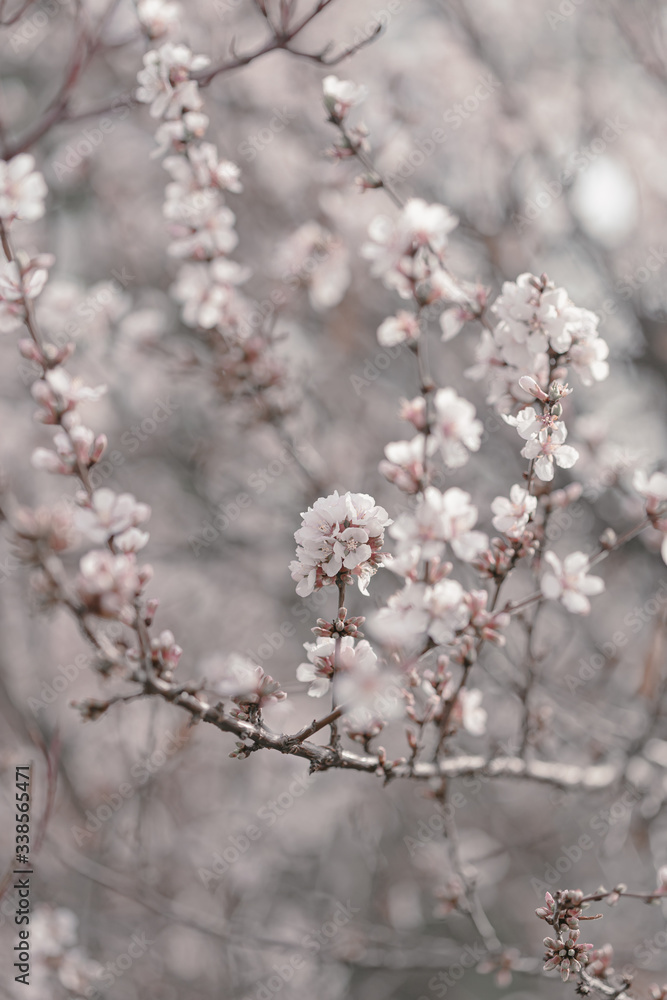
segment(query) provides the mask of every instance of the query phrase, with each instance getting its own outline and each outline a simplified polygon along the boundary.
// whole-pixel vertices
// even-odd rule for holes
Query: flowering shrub
[[[234,993],[270,997],[294,979],[295,995],[362,996],[352,978],[370,967],[428,972],[423,996],[441,996],[472,966],[504,989],[519,977],[554,973],[583,995],[662,998],[665,987],[643,981],[661,946],[621,935],[622,969],[610,941],[581,941],[592,903],[663,906],[666,893],[663,823],[667,768],[663,647],[666,616],[662,590],[646,600],[646,584],[667,560],[667,475],[659,468],[660,429],[644,427],[645,453],[613,438],[612,420],[625,394],[651,413],[629,370],[628,354],[607,308],[584,308],[541,268],[571,273],[538,239],[529,253],[455,183],[398,182],[392,150],[390,101],[380,88],[327,72],[352,56],[371,58],[378,29],[331,49],[310,42],[335,0],[252,4],[264,41],[221,57],[201,53],[235,4],[196,15],[180,3],[149,0],[100,12],[85,0],[76,16],[78,40],[57,100],[22,138],[0,130],[0,330],[6,341],[6,422],[12,421],[0,502],[9,550],[2,578],[50,619],[54,641],[89,649],[91,670],[81,679],[72,664],[41,684],[41,700],[8,691],[6,704],[22,748],[6,750],[11,765],[32,743],[45,757],[32,849],[17,847],[15,864],[58,864],[160,916],[159,943],[110,946],[68,907],[44,897],[34,915],[33,986],[37,997],[95,996],[122,976],[127,997],[147,991],[152,974],[134,967],[146,953],[183,989],[217,996],[223,977]],[[249,98],[232,73],[271,55],[318,72],[318,87],[296,87],[307,128],[334,131],[328,165],[312,180],[312,149],[294,179],[259,158],[293,120],[284,108],[235,150],[252,149],[258,172],[237,164],[227,123]],[[323,847],[315,820],[333,859],[332,911],[315,902],[306,936],[280,935],[293,919],[289,879]],[[119,49],[118,73],[132,71],[131,98],[102,110],[74,112],[71,91],[88,64],[112,60]],[[116,120],[94,129],[67,182],[54,170],[46,147],[58,130],[121,107],[132,119],[114,154]],[[368,863],[367,926],[348,928],[365,875],[346,852],[335,811],[347,808],[359,840],[373,776],[381,779],[376,838],[362,837]],[[224,839],[216,798],[228,804],[236,774],[239,767],[270,796],[279,776],[288,783]],[[185,815],[195,817],[183,835],[203,890],[220,880],[221,917],[192,914],[180,881],[176,832]],[[68,271],[95,272],[99,226],[129,263],[106,284],[94,273],[87,291]],[[82,224],[96,249],[73,252],[62,221],[90,182],[93,209]],[[614,888],[589,891],[555,886],[587,853]],[[271,842],[285,866],[270,919],[259,894]],[[219,796],[206,776],[179,784],[187,753],[221,769],[219,746],[227,749]],[[452,18],[479,59],[490,58],[484,33],[461,3]],[[288,963],[243,968],[234,951],[248,943],[263,956],[293,951]],[[580,832],[559,832],[565,798],[593,811]],[[41,720],[57,681],[79,714]],[[94,837],[95,851],[76,852],[47,833],[66,815],[77,847]],[[534,892],[546,900],[536,914],[549,925],[543,963],[530,917]],[[489,95],[486,89],[444,113],[464,122]],[[604,869],[624,862],[635,879],[658,887],[630,889]],[[223,970],[199,939],[222,938],[231,952]],[[415,787],[434,811],[428,819],[396,788]],[[294,805],[311,784],[332,789],[330,800]],[[118,194],[129,181],[125,149],[139,174],[129,207]],[[593,284],[571,276],[575,299],[594,306]],[[83,165],[99,133],[112,162]],[[174,925],[197,936],[196,961],[170,931]],[[281,842],[266,833],[288,812],[292,828]],[[31,3],[0,16],[5,29],[27,17]],[[587,864],[575,881],[599,881],[596,865]],[[507,91],[505,115],[529,98]],[[216,103],[220,78],[228,85],[222,117]],[[26,685],[35,672],[25,632]],[[168,789],[156,814],[151,803],[156,788]],[[629,640],[643,632],[642,660]],[[287,163],[297,136],[284,134]],[[389,929],[370,926],[382,911]],[[537,142],[549,157],[554,137]],[[536,868],[521,870],[523,849]]]

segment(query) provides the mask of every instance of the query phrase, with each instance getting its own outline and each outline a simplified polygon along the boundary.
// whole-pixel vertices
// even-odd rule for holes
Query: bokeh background
[[[549,609],[534,639],[539,662],[533,754],[580,764],[630,754],[632,783],[597,795],[502,781],[454,783],[464,803],[456,812],[462,861],[477,870],[480,897],[502,943],[531,961],[504,986],[476,971],[479,943],[470,920],[437,902],[452,875],[439,812],[424,786],[345,772],[308,776],[306,762],[264,752],[230,760],[234,740],[166,706],[141,702],[114,708],[95,723],[84,723],[69,702],[114,688],[89,668],[88,651],[67,616],[38,614],[6,540],[0,558],[2,857],[13,854],[13,766],[33,761],[36,818],[57,782],[32,886],[45,942],[58,906],[79,918],[71,976],[57,976],[58,956],[41,960],[29,990],[2,974],[2,996],[175,999],[286,997],[326,1000],[572,996],[574,986],[538,976],[545,926],[533,916],[546,885],[592,890],[621,880],[648,891],[657,866],[666,863],[667,727],[662,707],[667,570],[658,557],[658,534],[642,536],[603,566],[607,589],[586,621]],[[294,677],[316,616],[334,613],[334,594],[300,600],[287,570],[302,509],[334,488],[371,493],[395,519],[407,500],[376,471],[386,442],[405,436],[397,399],[416,394],[417,376],[410,352],[380,349],[375,330],[399,305],[358,255],[372,217],[394,211],[381,191],[359,191],[355,164],[325,157],[335,136],[322,108],[321,81],[329,70],[315,61],[277,52],[215,80],[204,92],[212,142],[242,169],[243,193],[229,195],[240,238],[235,258],[253,269],[246,289],[264,309],[287,373],[288,415],[273,422],[257,421],[246,401],[227,399],[203,345],[182,323],[169,290],[177,265],[167,254],[162,204],[167,176],[153,152],[155,123],[131,99],[146,46],[130,2],[119,2],[109,17],[98,49],[70,96],[72,115],[118,100],[101,142],[89,142],[97,116],[55,125],[30,146],[49,185],[48,211],[38,224],[16,230],[16,245],[56,254],[56,264],[39,306],[40,323],[53,337],[68,327],[78,346],[73,366],[91,385],[106,381],[110,392],[88,415],[119,457],[100,472],[106,484],[151,504],[151,594],[161,599],[158,621],[185,649],[179,676],[217,678],[230,651],[251,654],[291,695],[266,713],[271,726],[293,732],[320,711]],[[449,255],[454,272],[493,290],[525,271],[546,272],[577,304],[598,311],[612,352],[610,379],[574,395],[569,428],[582,460],[558,480],[585,483],[585,499],[552,528],[555,550],[591,549],[603,528],[625,529],[642,515],[630,482],[635,468],[655,468],[665,453],[667,346],[667,5],[653,0],[391,0],[335,0],[297,40],[301,51],[338,53],[384,28],[380,36],[332,71],[367,87],[370,95],[352,119],[367,123],[374,159],[402,194],[445,203],[461,218]],[[33,4],[0,34],[0,150],[4,156],[31,132],[63,80],[81,23],[96,24],[106,7],[97,0]],[[485,409],[483,385],[465,379],[480,333],[472,324],[445,346],[433,321],[430,353],[435,379],[473,400],[487,428],[479,455],[447,480],[472,492],[488,531],[490,502],[522,475],[515,433]],[[0,454],[4,479],[21,503],[58,499],[67,483],[30,468],[29,453],[46,442],[12,335],[0,340]],[[454,748],[489,753],[509,744],[518,725],[526,636],[519,625],[505,649],[488,652],[476,672],[488,714],[487,735],[457,735]],[[591,926],[586,939],[615,944],[615,968],[633,967],[639,996],[666,976],[662,909],[627,901]],[[240,52],[255,47],[266,28],[250,0],[183,3],[181,41],[219,61],[234,42]],[[365,615],[396,588],[385,570],[374,579],[370,599],[350,594],[350,611]],[[0,905],[2,964],[9,966],[15,931],[8,894]],[[403,752],[400,727],[382,736],[389,751]],[[526,592],[520,573],[507,592]],[[75,946],[73,925],[61,937]]]

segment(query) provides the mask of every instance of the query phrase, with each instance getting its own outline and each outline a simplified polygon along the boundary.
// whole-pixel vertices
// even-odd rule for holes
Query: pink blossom
[[[491,505],[491,509],[494,515],[492,522],[494,527],[509,538],[520,538],[537,506],[537,499],[529,494],[527,490],[517,484],[511,487],[509,499],[500,496],[495,498]]]
[[[400,311],[397,315],[385,319],[378,329],[377,334],[378,342],[383,346],[389,347],[404,343],[413,343],[420,337],[420,328],[418,320],[415,314],[404,311]]]
[[[421,199],[413,198],[406,203],[397,221],[383,215],[374,219],[369,228],[370,241],[362,247],[362,256],[371,261],[371,270],[374,275],[382,277],[387,287],[395,288],[402,297],[410,298],[417,282],[428,280],[439,265],[434,255],[442,254],[447,244],[449,232],[456,226],[458,221],[446,207],[438,204],[428,204]],[[419,251],[424,251],[425,255],[418,258]]]
[[[409,493],[417,493],[421,487],[424,474],[424,454],[427,449],[426,440],[423,434],[418,434],[412,440],[391,442],[385,446],[385,453],[386,459],[379,462],[379,471],[391,482],[404,492]]]
[[[470,451],[477,451],[480,447],[483,430],[482,422],[476,418],[475,408],[470,402],[457,395],[452,388],[443,388],[436,392],[434,398],[435,417],[433,427],[433,431],[440,448],[445,464],[452,468],[459,468],[468,461]]]
[[[148,505],[137,502],[132,494],[126,493],[119,495],[109,488],[100,488],[94,492],[88,506],[78,511],[76,521],[77,526],[82,533],[96,545],[113,538],[120,548],[127,551],[125,547],[129,540],[126,536],[124,545],[123,537],[129,530],[149,519],[151,511]],[[140,537],[146,533],[139,533]]]
[[[31,222],[41,218],[44,213],[44,201],[47,194],[47,186],[41,174],[34,170],[35,162],[33,155],[22,153],[7,161],[0,160],[0,218],[7,226],[16,220]]]
[[[98,401],[107,390],[106,385],[101,385],[95,388],[87,387],[80,377],[71,377],[64,369],[59,367],[46,372],[43,378],[33,383],[31,390],[33,397],[40,407],[36,414],[36,418],[44,423],[51,424],[59,422],[63,414],[71,412],[80,403]]]
[[[328,75],[323,81],[324,104],[333,118],[341,120],[345,117],[351,108],[363,102],[368,94],[367,88],[361,85],[357,85],[348,80],[340,80],[334,75]]]
[[[78,595],[88,611],[101,617],[114,618],[118,617],[127,624],[132,624],[136,617],[133,604],[152,575],[152,569],[147,566],[138,569],[133,555],[115,555],[107,550],[93,550],[82,557],[80,564],[80,572],[77,583]]]
[[[358,671],[363,675],[371,673],[376,670],[377,656],[367,640],[361,640],[355,645],[354,637],[344,636],[340,638],[319,637],[315,643],[304,643],[309,662],[301,663],[297,669],[297,680],[311,684],[307,693],[312,697],[322,697],[329,689],[336,669],[345,672]]]
[[[166,35],[178,25],[181,12],[180,4],[171,0],[137,0],[137,14],[142,26],[152,40],[160,38]]]
[[[365,494],[344,493],[341,497],[336,490],[332,495],[320,499],[302,515],[302,526],[295,534],[297,545],[297,559],[289,565],[292,578],[298,581],[297,593],[306,596],[322,586],[333,583],[339,574],[351,581],[355,576],[361,593],[367,593],[368,581],[382,563],[382,546],[385,527],[392,523],[384,509],[376,505],[372,497]]]
[[[542,593],[547,599],[558,600],[573,614],[589,614],[591,607],[588,597],[601,593],[604,589],[604,583],[601,578],[588,575],[589,563],[588,557],[582,552],[577,551],[570,554],[562,561],[551,551],[544,554],[544,560],[552,568],[542,576],[541,587]]]
[[[198,71],[209,65],[210,61],[206,56],[196,56],[184,45],[167,42],[158,49],[149,51],[143,56],[144,68],[138,74],[137,78],[140,85],[136,94],[138,102],[150,104],[150,113],[153,118],[178,119],[185,111],[199,111],[203,105],[197,82],[190,78],[190,74]]]
[[[578,451],[573,447],[564,444],[567,436],[567,430],[563,422],[557,422],[550,428],[543,428],[538,435],[531,438],[520,452],[524,457],[533,460],[536,475],[544,481],[551,481],[554,476],[554,464],[562,468],[572,468],[579,456]]]

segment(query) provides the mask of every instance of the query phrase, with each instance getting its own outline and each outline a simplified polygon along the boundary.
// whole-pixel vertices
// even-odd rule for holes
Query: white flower
[[[604,589],[604,582],[600,577],[588,576],[589,561],[585,553],[578,551],[570,554],[562,561],[551,551],[544,554],[544,560],[552,569],[544,574],[541,581],[542,594],[548,599],[559,600],[573,614],[589,614],[591,605],[588,597],[601,593]]]
[[[439,321],[442,332],[442,341],[447,342],[457,336],[460,331],[466,322],[474,318],[475,314],[468,305],[462,304],[458,304],[442,312]]]
[[[176,281],[172,288],[172,295],[177,301],[182,303],[182,319],[187,326],[209,329],[219,325],[225,325],[231,310],[235,312],[243,303],[236,292],[234,286],[245,281],[249,277],[250,271],[233,261],[219,259],[211,263],[185,264],[179,270]]]
[[[504,282],[501,294],[491,308],[499,320],[492,332],[484,331],[477,353],[477,363],[464,374],[473,379],[488,378],[490,391],[488,399],[501,413],[510,409],[514,403],[532,396],[545,401],[543,386],[547,386],[550,375],[548,350],[558,355],[561,364],[570,364],[586,386],[606,378],[610,369],[606,361],[608,347],[598,334],[597,327],[599,319],[593,312],[574,306],[564,288],[557,288],[543,276],[539,277],[526,273],[519,276],[515,282]]]
[[[492,522],[494,527],[509,538],[517,538],[521,536],[537,506],[537,498],[531,495],[521,486],[517,484],[511,487],[509,499],[499,496],[495,498],[491,505],[491,509],[494,515]]]
[[[441,253],[446,248],[448,241],[448,234],[458,225],[458,220],[447,207],[440,204],[429,204],[418,198],[412,198],[407,201],[402,213],[399,224],[399,228],[404,240],[413,245],[424,246],[428,245],[435,253]]]
[[[310,221],[303,224],[282,243],[276,256],[276,273],[283,282],[289,282],[292,277],[307,288],[311,306],[318,311],[324,311],[338,304],[343,298],[351,280],[348,251],[339,238],[315,221]]]
[[[518,412],[516,416],[509,414],[503,414],[504,421],[511,426],[516,427],[519,436],[526,440],[537,436],[540,432],[543,425],[535,410],[532,406],[527,406]]]
[[[471,498],[469,494],[455,487],[448,490],[443,494],[437,488],[430,486],[424,492],[414,512],[402,514],[390,530],[390,534],[399,542],[399,558],[406,552],[411,552],[416,545],[423,559],[428,560],[441,557],[444,550],[445,542],[449,542],[457,557],[465,561],[473,561],[488,545],[488,537],[481,532],[471,530],[477,522],[478,511],[470,502]]]
[[[151,39],[156,39],[165,35],[178,24],[181,11],[180,4],[169,0],[138,0],[137,7],[137,14],[142,26],[147,32]]]
[[[633,485],[636,491],[647,500],[647,510],[654,514],[658,507],[667,500],[667,474],[657,472],[652,474],[649,478],[645,472],[641,470],[637,470],[634,475],[633,480]]]
[[[378,342],[383,346],[390,347],[406,342],[413,343],[420,337],[420,327],[416,316],[406,311],[400,311],[396,316],[388,317],[380,326],[377,331]]]
[[[34,170],[35,162],[33,155],[22,153],[7,161],[0,160],[0,218],[7,226],[15,220],[26,221],[35,221],[44,215],[44,201],[48,190],[44,179],[40,173]]]
[[[209,125],[209,118],[204,114],[198,111],[184,112],[181,118],[164,122],[156,131],[155,138],[158,145],[150,154],[151,158],[157,158],[169,150],[177,150],[183,153],[183,145],[189,140],[203,137]]]
[[[381,277],[387,287],[396,289],[403,298],[411,298],[415,283],[428,280],[439,267],[437,256],[443,252],[448,242],[448,234],[457,224],[458,220],[446,207],[438,204],[428,204],[420,199],[413,198],[407,202],[396,221],[386,216],[376,217],[371,223],[368,230],[370,242],[363,245],[360,253],[371,262],[371,270],[374,275]]]
[[[80,572],[77,582],[78,595],[90,611],[103,617],[118,617],[128,624],[132,624],[135,618],[133,602],[145,583],[150,579],[151,569],[147,566],[138,569],[133,555],[115,555],[107,550],[92,550],[80,559]]]
[[[404,492],[409,493],[416,493],[420,488],[424,473],[424,459],[429,450],[428,440],[421,434],[417,434],[411,441],[404,441],[389,442],[385,447],[385,453],[386,459],[379,462],[379,471],[391,482]]]
[[[469,610],[464,600],[465,592],[462,586],[453,579],[445,578],[431,587],[426,588],[424,595],[424,606],[432,617],[428,627],[428,635],[438,644],[444,644],[452,642],[457,631],[463,629],[468,623],[470,615]]]
[[[486,732],[487,712],[481,705],[483,696],[481,689],[472,689],[462,688],[458,696],[457,701],[460,712],[463,728],[472,735],[481,736]]]
[[[450,544],[457,557],[463,561],[470,562],[477,558],[479,554],[488,547],[488,537],[482,532],[472,530],[477,521],[478,513],[477,509],[471,502],[470,494],[453,486],[442,495],[442,504],[441,508],[444,525],[444,537]]]
[[[329,75],[323,79],[323,92],[325,105],[330,114],[339,119],[344,118],[351,108],[363,102],[369,93],[364,85],[357,85],[351,81],[338,79],[335,75]]]
[[[37,905],[31,919],[31,946],[36,957],[56,958],[64,954],[65,950],[74,947],[77,941],[78,918],[72,911],[63,907],[53,908],[46,905]]]
[[[403,679],[394,672],[379,667],[376,654],[367,643],[366,651],[361,651],[362,641],[356,649],[355,663],[350,670],[338,673],[334,679],[334,687],[336,703],[344,707],[344,723],[347,730],[370,733],[379,728],[387,721],[402,717],[405,711],[405,702],[402,696]]]
[[[431,616],[424,603],[426,591],[426,584],[408,581],[403,588],[389,598],[386,606],[373,615],[369,622],[372,632],[382,643],[407,648],[422,644],[426,637]]]
[[[294,533],[297,544],[297,559],[290,564],[291,577],[297,581],[297,593],[306,596],[325,585],[333,584],[339,573],[350,581],[355,576],[361,593],[367,593],[368,581],[382,563],[382,546],[385,527],[392,523],[384,509],[376,505],[372,496],[347,492],[341,496],[336,490],[331,496],[319,499],[302,516],[302,527]]]
[[[314,643],[304,643],[309,661],[299,665],[297,669],[297,680],[311,684],[307,693],[312,697],[321,697],[329,690],[335,669],[342,672],[352,671],[359,667],[364,673],[376,667],[377,657],[367,640],[361,640],[355,648],[354,637],[344,635],[341,639],[321,637]]]
[[[563,444],[567,436],[567,430],[563,422],[557,422],[550,428],[543,428],[537,436],[528,441],[521,452],[522,456],[535,461],[534,469],[538,477],[544,481],[551,481],[554,476],[554,463],[562,468],[572,468],[580,455],[574,447]]]
[[[572,345],[569,351],[569,356],[572,366],[579,376],[583,385],[589,386],[596,382],[605,380],[609,373],[609,365],[606,359],[609,353],[608,343],[599,337],[588,340],[583,340]]]
[[[280,688],[279,684],[258,665],[242,654],[232,653],[223,662],[223,677],[214,682],[214,690],[222,695],[231,699],[241,706],[254,705],[261,709],[267,703],[285,700],[287,696]],[[176,647],[178,654],[175,658],[178,663],[181,652],[180,647]]]
[[[442,388],[435,393],[434,400],[435,420],[433,430],[443,456],[446,465],[452,468],[458,468],[468,461],[468,451],[477,451],[480,447],[483,425],[476,417],[475,408],[470,402],[458,396],[452,388]]]
[[[79,510],[75,520],[76,527],[92,542],[99,545],[112,537],[123,551],[131,539],[133,543],[139,540],[138,536],[146,534],[141,532],[125,538],[125,543],[122,542],[123,534],[149,519],[152,509],[146,504],[137,502],[132,494],[126,493],[119,495],[109,488],[100,488],[94,492],[90,502],[90,506]]]
[[[203,105],[196,80],[190,79],[190,74],[206,67],[211,62],[206,56],[196,56],[184,45],[167,42],[156,50],[151,50],[144,55],[144,69],[139,72],[137,78],[140,85],[136,93],[137,101],[150,104],[150,113],[153,118],[178,119],[184,112],[199,111]]]

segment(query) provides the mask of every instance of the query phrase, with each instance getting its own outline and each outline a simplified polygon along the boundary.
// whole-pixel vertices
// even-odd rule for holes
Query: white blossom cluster
[[[261,333],[257,310],[240,289],[252,272],[229,257],[237,246],[236,217],[225,196],[243,191],[238,165],[219,156],[216,145],[203,140],[210,122],[204,110],[197,74],[211,63],[207,56],[195,55],[185,45],[168,42],[144,55],[144,67],[138,74],[137,100],[148,105],[150,114],[161,122],[156,133],[157,146],[154,155],[164,155],[164,166],[172,179],[165,191],[164,215],[171,238],[167,252],[181,262],[171,291],[174,299],[180,303],[182,321],[207,337],[214,354],[218,385],[229,397],[248,396],[282,384],[284,373],[267,340]]]
[[[336,491],[328,497],[318,499],[312,508],[302,514],[302,527],[296,531],[297,557],[290,565],[291,578],[298,581],[296,591],[303,597],[326,585],[350,582],[355,578],[361,592],[366,594],[369,580],[383,562],[382,547],[385,527],[392,523],[384,509],[376,505],[370,495],[347,492],[341,496]]]
[[[88,387],[80,377],[72,377],[63,366],[74,353],[75,343],[58,337],[58,344],[48,340],[35,324],[32,305],[45,286],[53,257],[44,254],[31,257],[23,251],[13,252],[9,241],[13,223],[41,218],[47,191],[43,176],[34,170],[34,158],[23,153],[7,163],[0,160],[0,221],[3,231],[4,260],[0,266],[0,329],[11,332],[24,325],[27,335],[19,341],[19,352],[41,372],[30,388],[36,405],[35,420],[54,429],[52,447],[37,447],[32,454],[32,466],[50,473],[78,479],[81,489],[52,508],[15,508],[12,518],[19,553],[32,568],[32,585],[45,604],[72,601],[79,612],[135,625],[144,588],[152,576],[151,566],[138,564],[137,553],[148,543],[149,535],[141,526],[150,518],[150,508],[127,493],[118,495],[110,488],[94,489],[90,474],[107,449],[106,435],[96,433],[83,419],[79,406],[100,400],[107,386]],[[96,545],[80,557],[78,574],[68,595],[64,582],[66,576],[60,556],[63,552]],[[181,652],[170,632],[162,633],[154,654],[174,666]]]
[[[362,247],[361,253],[370,263],[373,276],[381,277],[386,287],[396,290],[402,298],[409,299],[418,291],[424,302],[442,298],[451,298],[456,293],[456,287],[442,265],[442,258],[447,246],[449,233],[456,227],[458,220],[444,205],[430,204],[419,198],[410,198],[396,220],[387,216],[376,216],[369,228],[370,241]]]
[[[539,277],[526,273],[519,276],[516,282],[504,282],[501,294],[490,309],[499,320],[492,330],[485,329],[476,352],[476,363],[465,373],[473,380],[486,379],[488,386],[488,402],[502,412],[510,411],[515,402],[526,401],[527,395],[519,384],[522,376],[532,376],[543,390],[547,391],[554,366],[572,368],[585,387],[606,379],[609,373],[608,346],[598,333],[599,317],[591,311],[575,306],[563,288],[557,288],[544,276]]]

